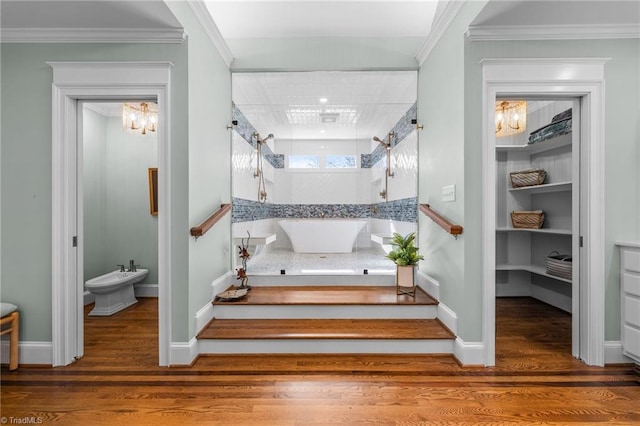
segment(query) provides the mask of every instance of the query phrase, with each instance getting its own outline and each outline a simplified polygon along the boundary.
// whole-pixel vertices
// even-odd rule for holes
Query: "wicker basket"
[[[547,274],[557,276],[565,279],[572,280],[572,255],[562,255],[555,251],[551,251],[546,257],[546,270]]]
[[[541,228],[544,222],[545,214],[541,209],[536,211],[515,211],[511,212],[511,217],[512,223],[514,228],[520,228],[537,229]]]
[[[546,180],[547,174],[545,170],[541,169],[527,169],[529,170],[515,171],[510,173],[510,177],[512,186],[514,188],[533,186],[542,184]]]

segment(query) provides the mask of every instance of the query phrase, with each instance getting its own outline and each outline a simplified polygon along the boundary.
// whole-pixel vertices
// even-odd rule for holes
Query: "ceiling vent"
[[[338,121],[339,117],[339,113],[320,113],[320,118],[322,123],[334,123]]]

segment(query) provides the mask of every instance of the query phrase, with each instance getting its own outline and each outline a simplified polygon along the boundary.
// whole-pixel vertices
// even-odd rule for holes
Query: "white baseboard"
[[[484,346],[483,342],[464,342],[461,338],[457,337],[454,346],[454,355],[463,366],[483,366],[486,364],[484,358]]]
[[[566,312],[571,313],[572,309],[572,301],[571,297],[562,294],[557,292],[552,291],[537,285],[531,285],[531,297],[533,297],[552,306],[556,307]]]
[[[417,285],[419,286],[427,293],[436,300],[440,300],[440,283],[432,277],[418,269],[417,274]]]
[[[216,295],[226,290],[231,286],[236,283],[235,271],[229,271],[212,282],[211,287],[212,285],[212,296],[211,300],[213,300]]]
[[[194,337],[188,342],[172,342],[170,350],[170,366],[178,366],[191,365],[194,361],[198,355],[198,340]]]
[[[134,284],[134,291],[136,297],[153,297],[158,298],[158,284]]]
[[[195,328],[197,334],[214,318],[214,309],[210,300],[196,313],[195,318]]]
[[[623,347],[621,341],[604,341],[604,348],[605,351],[604,356],[604,364],[619,364],[634,363],[634,360],[628,357],[623,354]]]
[[[19,364],[25,364],[38,365],[42,364],[52,366],[52,342],[26,342],[19,342]],[[8,362],[9,358],[10,346],[8,341],[2,341],[0,345],[0,358],[3,364]]]
[[[448,328],[457,336],[457,314],[441,302],[439,302],[437,309],[437,318]]]

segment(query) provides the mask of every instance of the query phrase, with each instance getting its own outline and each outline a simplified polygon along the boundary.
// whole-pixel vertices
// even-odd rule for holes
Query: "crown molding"
[[[448,0],[444,8],[440,14],[436,16],[431,30],[425,41],[418,51],[415,56],[419,66],[421,66],[427,58],[439,40],[445,32],[462,7],[466,0]]]
[[[565,40],[588,39],[617,39],[640,38],[640,25],[636,24],[608,25],[603,25],[595,24],[593,25],[515,25],[493,26],[470,26],[465,34],[468,40],[473,41],[497,41],[520,40]]]
[[[181,44],[185,38],[185,31],[181,28],[153,29],[139,28],[22,28],[1,28],[0,33],[1,43],[174,43]]]
[[[228,67],[230,67],[234,58],[227,44],[211,16],[206,6],[202,0],[187,0],[186,2],[190,7],[196,18],[199,22],[215,47]]]

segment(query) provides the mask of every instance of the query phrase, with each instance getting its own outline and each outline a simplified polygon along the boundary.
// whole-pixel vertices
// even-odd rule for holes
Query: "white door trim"
[[[483,171],[482,175],[483,197],[482,236],[485,249],[482,254],[483,272],[483,341],[485,348],[485,366],[495,365],[495,269],[496,165],[494,123],[495,100],[497,95],[522,96],[573,96],[582,98],[581,143],[584,173],[581,185],[588,198],[582,203],[586,211],[581,213],[582,228],[586,235],[582,255],[585,274],[581,277],[580,306],[580,358],[589,365],[604,365],[604,285],[605,281],[604,252],[604,117],[605,96],[604,65],[608,60],[604,58],[511,58],[507,59],[483,59],[481,63],[483,68],[482,133]]]
[[[77,247],[72,247],[72,237],[77,235],[79,210],[76,192],[79,177],[77,171],[78,160],[77,131],[78,127],[77,100],[91,100],[157,98],[159,114],[158,135],[158,168],[163,172],[158,174],[158,188],[159,324],[159,366],[170,365],[171,317],[171,211],[170,186],[171,169],[170,118],[170,62],[48,62],[53,69],[52,120],[52,366],[58,366],[70,364],[83,353],[83,286],[78,278],[78,270]]]

